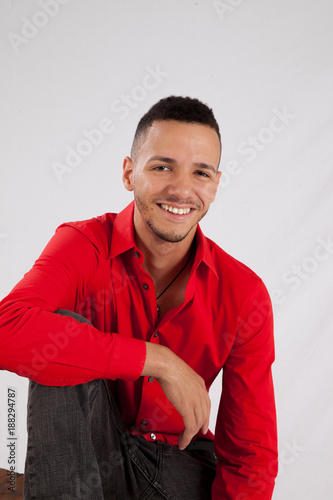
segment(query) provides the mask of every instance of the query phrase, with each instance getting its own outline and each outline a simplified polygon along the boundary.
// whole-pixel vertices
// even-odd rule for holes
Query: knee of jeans
[[[53,312],[56,314],[60,314],[59,315],[71,317],[77,320],[78,322],[83,323],[87,323],[93,326],[90,321],[81,315],[72,311],[63,309],[59,309]]]

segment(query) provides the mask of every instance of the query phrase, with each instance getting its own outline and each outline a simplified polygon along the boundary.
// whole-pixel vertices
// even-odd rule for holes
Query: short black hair
[[[140,146],[149,129],[155,121],[176,121],[188,123],[197,123],[209,126],[215,130],[219,139],[221,145],[221,138],[218,124],[213,113],[212,109],[198,99],[194,98],[178,96],[169,96],[160,100],[151,107],[148,111],[140,120],[137,126],[131,150],[131,157],[135,159]]]

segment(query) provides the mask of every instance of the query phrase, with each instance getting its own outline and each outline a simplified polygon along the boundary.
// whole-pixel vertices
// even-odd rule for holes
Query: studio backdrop
[[[2,0],[0,4],[0,61],[1,65],[0,162],[0,253],[1,265],[0,298],[4,297],[31,267],[61,222],[86,219],[108,212],[118,212],[131,201],[133,195],[124,189],[121,178],[123,158],[128,155],[137,122],[155,101],[171,94],[197,97],[212,107],[220,125],[223,147],[221,167],[223,174],[218,196],[201,225],[203,231],[226,251],[253,269],[265,281],[274,305],[276,358],[273,370],[278,417],[279,447],[279,473],[273,499],[311,500],[331,498],[333,447],[332,359],[333,203],[332,149],[333,3],[329,0],[118,0]],[[8,437],[10,417],[7,392],[15,395],[15,468],[23,473],[27,441],[26,426],[27,380],[3,370],[0,374],[0,467],[9,469]],[[221,374],[211,389],[212,410],[211,427],[213,432],[221,390]]]

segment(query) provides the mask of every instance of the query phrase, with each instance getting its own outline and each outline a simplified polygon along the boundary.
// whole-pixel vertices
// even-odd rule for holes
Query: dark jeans
[[[24,483],[24,500],[107,500],[111,499],[122,500],[147,500],[168,499],[205,500],[211,498],[211,487],[215,474],[216,459],[211,451],[180,451],[177,447],[160,442],[148,442],[142,437],[133,436],[125,428],[107,380],[95,380],[88,383],[75,386],[58,387],[44,386],[30,381],[28,407],[28,444]],[[70,314],[82,322],[87,320],[71,312]],[[69,314],[61,310],[60,314]]]

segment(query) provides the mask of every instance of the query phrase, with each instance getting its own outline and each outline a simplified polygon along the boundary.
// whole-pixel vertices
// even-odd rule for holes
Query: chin
[[[193,226],[189,229],[183,233],[180,234],[173,231],[169,231],[162,230],[158,228],[153,224],[151,220],[148,220],[147,223],[151,230],[154,234],[157,237],[161,240],[172,243],[177,243],[183,241],[187,236],[190,232],[193,227]]]

